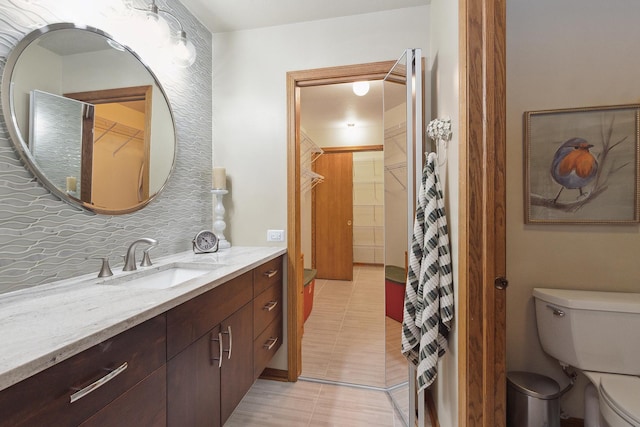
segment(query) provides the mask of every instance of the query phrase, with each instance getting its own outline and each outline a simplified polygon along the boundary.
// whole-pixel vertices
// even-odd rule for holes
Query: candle
[[[72,177],[67,177],[66,180],[66,191],[69,192],[76,192],[77,188],[77,181],[76,177]]]
[[[226,172],[225,168],[215,167],[213,169],[213,189],[226,189]]]

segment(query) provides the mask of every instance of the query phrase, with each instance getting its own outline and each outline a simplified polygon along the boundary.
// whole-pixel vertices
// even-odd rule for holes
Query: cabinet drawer
[[[267,288],[277,283],[282,283],[283,273],[283,257],[281,256],[256,267],[253,271],[254,289],[254,295],[258,295],[264,291]]]
[[[254,378],[258,378],[269,362],[273,357],[279,348],[282,342],[282,316],[280,316],[270,324],[254,341]]]
[[[256,297],[253,302],[253,308],[254,312],[253,317],[254,321],[253,336],[256,337],[261,334],[266,327],[282,312],[282,286],[278,283],[268,288]]]
[[[159,427],[166,426],[166,403],[167,399],[166,376],[166,365],[164,365],[149,376],[84,422],[80,427],[105,427],[128,426],[150,426]]]
[[[227,317],[252,300],[253,295],[252,286],[252,272],[248,272],[223,284],[167,312],[167,359],[171,358],[201,337]]]
[[[166,357],[166,348],[165,333],[166,329],[165,316],[161,315],[88,349],[25,380],[0,392],[0,426],[60,426],[77,425],[104,407],[165,363]],[[123,366],[126,361],[126,367],[100,387],[71,404],[71,395],[108,375],[112,371]]]

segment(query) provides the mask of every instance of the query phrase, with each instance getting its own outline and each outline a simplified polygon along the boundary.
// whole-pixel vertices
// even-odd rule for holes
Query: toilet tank
[[[535,288],[533,292],[538,333],[543,350],[560,361],[582,370],[633,375],[640,375],[640,293],[607,292]]]

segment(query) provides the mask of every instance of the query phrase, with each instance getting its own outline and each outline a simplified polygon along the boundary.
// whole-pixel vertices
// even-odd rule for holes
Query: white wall
[[[430,42],[428,66],[432,81],[425,86],[430,87],[431,111],[432,118],[451,118],[453,137],[449,143],[441,143],[438,149],[441,182],[443,186],[450,236],[453,265],[454,292],[458,296],[458,273],[456,262],[459,256],[458,240],[459,236],[458,208],[459,180],[458,176],[459,162],[458,136],[459,122],[459,92],[458,19],[458,2],[447,0],[431,0]],[[458,426],[458,372],[457,367],[458,351],[457,342],[458,338],[457,327],[454,320],[454,327],[449,337],[449,350],[441,360],[438,367],[438,376],[435,396],[440,426]],[[454,307],[457,314],[459,307],[457,299]]]
[[[536,110],[639,103],[640,81],[637,76],[640,65],[640,26],[636,23],[640,12],[640,2],[628,0],[567,0],[560,2],[552,0],[507,0],[507,272],[510,283],[507,304],[507,370],[527,370],[544,374],[566,384],[557,362],[542,351],[538,339],[531,293],[535,286],[638,292],[640,238],[638,226],[572,225],[524,225],[523,198],[523,112]],[[570,416],[583,418],[583,387],[586,381],[581,375],[578,385],[561,400],[562,407]]]
[[[214,164],[226,167],[229,180],[230,194],[225,200],[228,222],[228,238],[234,245],[266,245],[266,230],[270,228],[286,229],[287,219],[287,163],[286,72],[291,71],[397,59],[407,47],[427,47],[428,6],[390,11],[228,33],[214,34],[213,85],[213,130]]]

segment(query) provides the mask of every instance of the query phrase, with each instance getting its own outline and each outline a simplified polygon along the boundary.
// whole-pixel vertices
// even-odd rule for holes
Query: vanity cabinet
[[[253,326],[254,380],[258,378],[279,348],[282,342],[283,325],[282,316],[282,283],[283,271],[282,256],[264,264],[254,269],[253,274],[254,285],[253,316],[254,321]]]
[[[82,426],[87,427],[142,426],[222,426],[269,362],[282,341],[282,255],[224,283],[168,311],[55,365],[0,392],[0,427]]]
[[[80,353],[0,392],[0,426],[75,426],[84,423],[88,426],[113,425],[161,425],[166,417],[166,402],[161,397],[166,395],[166,384],[163,380],[166,359],[165,316],[160,315]],[[108,420],[118,420],[114,424]]]
[[[251,302],[253,297],[253,272],[248,272],[197,297],[175,308],[167,313],[168,378],[168,404],[167,413],[169,426],[220,426],[226,421],[253,383],[253,310]]]

